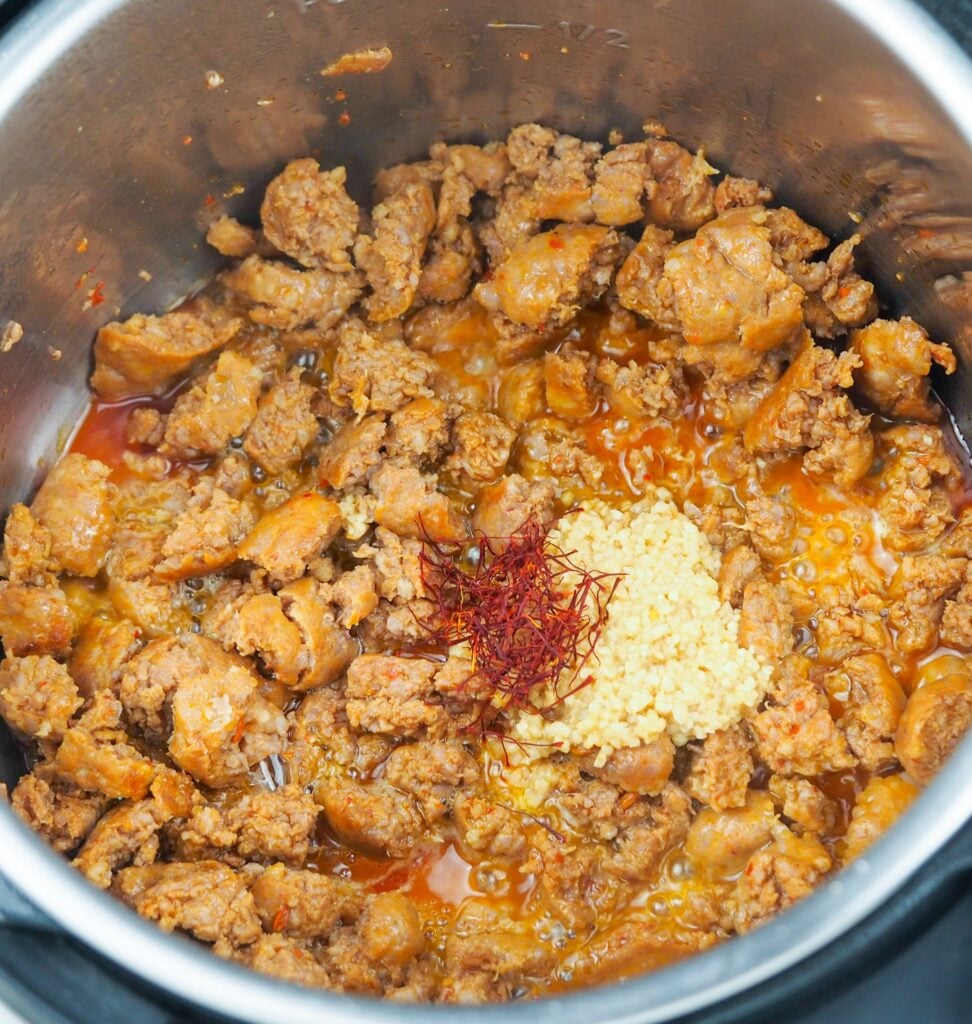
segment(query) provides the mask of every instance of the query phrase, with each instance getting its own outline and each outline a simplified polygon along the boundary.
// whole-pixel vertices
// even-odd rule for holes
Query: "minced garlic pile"
[[[625,575],[608,606],[608,617],[594,654],[581,672],[595,677],[591,684],[570,695],[546,715],[518,713],[511,734],[541,756],[556,750],[600,748],[601,763],[616,749],[640,745],[667,732],[677,746],[737,722],[745,710],[755,706],[767,689],[772,670],[739,644],[739,613],[719,598],[717,580],[721,557],[702,533],[661,490],[653,498],[619,511],[595,500],[559,520],[548,539],[582,567]],[[550,693],[534,695],[534,703],[541,708],[553,702]]]

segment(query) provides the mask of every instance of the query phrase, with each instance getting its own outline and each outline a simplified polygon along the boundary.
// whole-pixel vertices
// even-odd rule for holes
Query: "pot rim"
[[[878,908],[972,817],[972,736],[961,745],[939,777],[883,839],[807,899],[754,932],[719,945],[671,967],[626,982],[533,1002],[471,1007],[407,1005],[294,987],[217,958],[189,939],[168,936],[90,884],[5,807],[0,807],[0,872],[61,927],[109,960],[183,1001],[255,1024],[279,1022],[283,1006],[290,1024],[389,1024],[393,1021],[424,1021],[434,1015],[461,1024],[496,1024],[529,1019],[542,1024],[653,1024],[707,1008],[763,983],[827,946]],[[930,17],[907,0],[827,0],[867,30],[921,82],[972,148],[972,62]],[[54,61],[126,0],[43,0],[25,11],[0,40],[0,124],[6,113]]]
[[[528,1002],[479,1006],[410,1005],[295,987],[219,959],[190,939],[167,935],[99,889],[95,888],[5,807],[0,807],[0,873],[69,933],[114,963],[179,999],[252,1024],[277,1024],[284,1006],[289,1024],[384,1024],[425,1021],[434,1016],[458,1024],[500,1024],[529,1020],[544,1024],[659,1024],[715,1005],[771,979],[829,945],[891,898],[972,816],[972,736],[957,749],[945,769],[886,836],[808,898],[750,934],[729,940],[672,966],[626,982]]]

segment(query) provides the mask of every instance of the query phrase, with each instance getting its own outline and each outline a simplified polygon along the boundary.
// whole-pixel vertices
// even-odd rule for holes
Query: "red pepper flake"
[[[336,92],[334,96],[335,101],[340,102],[344,102],[347,98],[347,94],[345,90],[341,89]]]
[[[246,722],[245,717],[241,715],[237,723],[231,742],[238,745],[241,741],[246,731]]]
[[[627,792],[620,798],[619,803],[620,809],[624,811],[628,810],[636,804],[637,804],[640,799],[638,793]]]
[[[918,238],[925,239],[930,239],[936,237],[936,233],[934,230],[927,228],[919,228],[916,233]]]
[[[532,55],[529,51],[521,51],[518,55],[520,59],[524,61],[528,61],[531,59]]]
[[[558,703],[592,681],[582,670],[593,652],[607,618],[607,605],[620,581],[620,575],[587,571],[572,561],[571,556],[548,541],[548,528],[538,520],[530,520],[499,550],[485,537],[480,538],[474,568],[466,569],[457,562],[458,548],[438,544],[423,530],[423,547],[420,557],[421,578],[433,604],[433,612],[420,623],[433,641],[444,646],[468,645],[474,675],[494,692],[493,705],[539,713],[530,698],[536,689],[548,687]]]
[[[76,251],[79,253],[84,253],[88,250],[89,244],[88,239],[85,235],[77,244],[76,247]]]
[[[290,915],[290,907],[284,906],[278,910],[273,919],[271,929],[273,932],[278,933],[283,932],[288,923]]]
[[[549,245],[552,249],[561,250],[566,246],[562,238],[556,235],[552,235],[549,239]]]
[[[105,281],[99,281],[93,288],[88,291],[86,299],[82,306],[82,310],[87,310],[101,304],[106,300],[103,292],[105,285]]]
[[[185,147],[189,145],[193,142],[193,137],[190,135],[183,136],[182,143]]]
[[[838,297],[843,298],[847,298],[852,292],[852,288],[848,286],[841,286],[838,290]]]
[[[216,204],[217,200],[212,194],[207,194],[204,199],[204,205],[210,207]]]
[[[340,124],[345,126],[351,123],[351,115],[346,110],[339,115],[338,120]]]

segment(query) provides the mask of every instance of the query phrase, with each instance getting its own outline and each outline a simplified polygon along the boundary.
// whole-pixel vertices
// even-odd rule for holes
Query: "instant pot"
[[[0,275],[0,339],[0,405],[0,510],[31,492],[85,408],[90,342],[99,324],[141,310],[163,311],[200,284],[218,265],[201,238],[215,211],[252,220],[265,183],[288,159],[312,152],[325,166],[347,164],[350,182],[366,182],[380,166],[420,157],[435,137],[483,142],[528,119],[596,139],[616,128],[633,137],[650,116],[720,168],[758,179],[837,240],[859,231],[864,268],[896,314],[910,313],[959,353],[960,370],[941,387],[961,433],[972,436],[972,63],[972,1],[926,3],[938,20],[905,0],[203,0],[0,0]],[[887,836],[813,896],[755,932],[647,977],[555,999],[493,1007],[410,1007],[291,987],[219,960],[190,940],[165,935],[89,885],[0,805],[0,999],[34,1022],[282,1022],[496,1024],[648,1024],[663,1021],[972,1021],[972,996],[965,981],[972,961],[972,738]],[[382,74],[321,78],[320,70],[345,51],[389,45],[394,59]],[[23,769],[22,755],[5,730],[0,733],[0,776],[11,785]]]

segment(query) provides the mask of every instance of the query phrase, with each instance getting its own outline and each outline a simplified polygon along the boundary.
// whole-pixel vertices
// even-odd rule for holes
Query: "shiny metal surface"
[[[957,347],[963,366],[946,391],[962,428],[972,427],[972,74],[964,55],[906,0],[604,0],[483,0],[452,4],[371,0],[45,0],[0,41],[0,332],[9,319],[24,325],[24,337],[0,358],[0,510],[29,492],[84,408],[90,341],[99,323],[138,310],[164,310],[208,275],[216,264],[201,242],[205,223],[219,212],[252,217],[264,184],[286,159],[313,151],[325,165],[346,163],[356,198],[364,199],[370,174],[381,165],[419,156],[434,137],[478,140],[502,135],[516,122],[535,119],[594,138],[615,127],[634,134],[645,117],[659,117],[687,145],[705,143],[712,164],[767,181],[779,196],[837,237],[862,232],[865,259],[895,311],[908,311]],[[623,986],[528,1005],[477,1009],[404,1007],[296,990],[220,962],[187,941],[165,937],[86,883],[0,807],[0,870],[55,920],[119,963],[171,992],[247,1021],[555,1020],[559,1022],[663,1021],[716,1003],[798,962],[861,920],[890,895],[972,815],[972,747],[968,744],[890,836],[814,897],[764,928],[674,968]],[[339,80],[320,78],[319,69],[345,50],[386,43],[396,56],[384,74]],[[223,84],[207,88],[206,71],[219,71]],[[9,780],[18,767],[8,757],[2,767]]]

